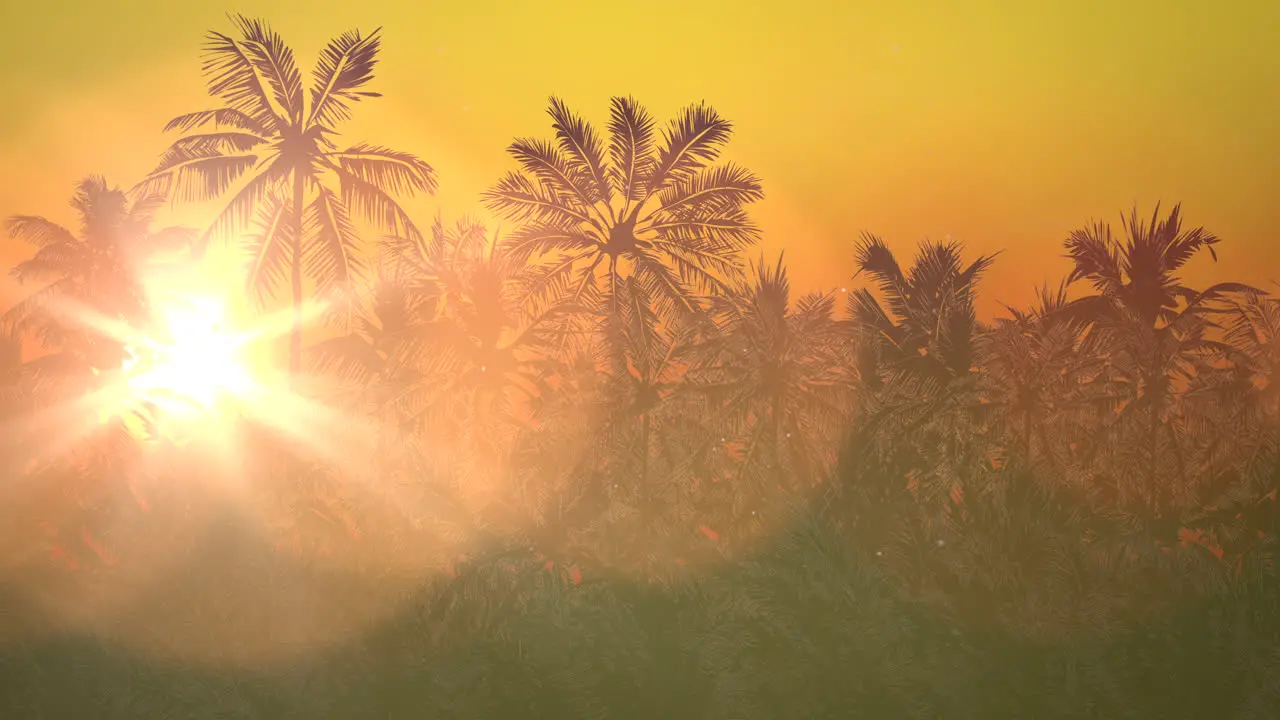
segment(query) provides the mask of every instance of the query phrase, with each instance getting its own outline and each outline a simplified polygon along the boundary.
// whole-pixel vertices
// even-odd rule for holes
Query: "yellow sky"
[[[1122,209],[1182,201],[1187,217],[1226,238],[1218,268],[1201,261],[1188,275],[1199,282],[1226,277],[1257,283],[1280,277],[1280,202],[1280,2],[1237,0],[1215,3],[1132,0],[889,2],[599,0],[422,2],[282,0],[233,4],[163,0],[5,2],[0,19],[9,36],[0,49],[0,168],[0,214],[35,213],[66,220],[66,200],[78,178],[94,171],[127,186],[148,170],[167,141],[159,130],[172,115],[208,106],[199,72],[199,47],[206,29],[229,31],[226,9],[264,17],[286,37],[307,69],[324,40],[348,28],[384,26],[384,49],[376,89],[386,94],[360,108],[347,136],[417,152],[439,170],[443,187],[437,199],[411,205],[424,225],[438,205],[450,216],[478,208],[478,195],[512,165],[503,151],[514,135],[550,136],[545,99],[554,92],[602,126],[610,94],[633,94],[663,120],[689,101],[706,99],[737,124],[728,155],[762,175],[769,198],[753,212],[767,232],[766,252],[786,248],[794,278],[801,286],[839,286],[853,272],[849,246],[862,230],[877,232],[905,255],[924,237],[962,239],[973,253],[1006,250],[987,282],[986,300],[1026,301],[1034,284],[1062,274],[1061,239],[1095,216],[1115,220]],[[5,239],[4,261],[21,252]]]

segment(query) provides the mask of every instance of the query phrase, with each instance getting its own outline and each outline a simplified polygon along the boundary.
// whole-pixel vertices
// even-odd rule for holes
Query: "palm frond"
[[[560,148],[546,141],[526,138],[517,140],[508,147],[508,151],[528,174],[538,179],[553,196],[562,203],[570,203],[588,217],[587,222],[596,222],[595,218],[590,216],[594,204],[599,202],[600,194],[590,174],[590,168],[586,166],[577,166],[569,161]]]
[[[64,276],[11,305],[0,318],[0,326],[6,334],[15,335],[28,331],[31,321],[49,313],[51,305],[60,298],[70,296],[78,285],[78,277]]]
[[[330,153],[326,156],[341,166],[345,172],[358,177],[368,184],[376,186],[397,195],[413,196],[418,192],[435,193],[437,182],[433,168],[412,154],[361,143],[342,152]]]
[[[10,270],[10,276],[19,282],[23,282],[42,277],[75,276],[81,274],[90,251],[83,243],[47,245],[39,249],[33,257],[15,264]]]
[[[372,80],[380,45],[379,29],[375,29],[372,33],[363,37],[357,30],[350,31],[331,41],[322,52],[313,74],[314,84],[311,93],[311,112],[307,122],[308,127],[332,128],[335,124],[350,117],[350,104],[366,97],[378,97],[378,94],[360,89]]]
[[[340,196],[343,204],[352,211],[387,232],[404,237],[415,243],[422,241],[422,234],[401,206],[385,189],[353,171],[339,165],[334,166],[338,173],[340,182]]]
[[[255,133],[238,131],[221,131],[217,132],[188,134],[176,139],[162,156],[158,164],[160,168],[167,168],[179,162],[194,158],[222,156],[232,153],[246,153],[261,144],[266,143],[267,139]]]
[[[609,152],[612,165],[610,169],[612,181],[628,203],[638,201],[647,195],[645,183],[650,176],[655,146],[654,137],[654,122],[645,109],[631,97],[613,97],[611,101],[609,131],[610,137]]]
[[[1067,281],[1072,282],[1079,279],[1088,279],[1100,292],[1109,293],[1117,292],[1123,285],[1121,262],[1117,244],[1112,234],[1110,226],[1105,223],[1095,223],[1088,227],[1072,232],[1065,243],[1069,258],[1076,264]]]
[[[245,54],[253,65],[258,76],[263,79],[270,88],[278,109],[277,113],[296,126],[300,122],[303,109],[301,77],[296,65],[292,51],[283,41],[280,35],[274,31],[263,21],[241,15],[232,16],[232,22],[241,33],[244,39],[242,46]]]
[[[500,180],[495,187],[484,193],[483,198],[487,206],[504,217],[519,222],[532,221],[571,227],[581,223],[591,223],[588,209],[571,200],[566,200],[558,196],[548,187],[537,185],[525,175],[512,171]]]
[[[707,211],[714,212],[732,209],[763,199],[764,193],[759,179],[746,169],[734,164],[727,164],[703,170],[691,176],[686,180],[668,187],[659,193],[661,207],[658,212],[665,215],[676,215],[688,212],[698,213]]]
[[[653,300],[660,317],[675,317],[683,313],[694,313],[699,309],[693,299],[693,295],[680,279],[673,275],[671,270],[660,261],[641,255],[635,257],[636,272],[639,277],[639,285]]]
[[[910,302],[912,294],[911,288],[894,255],[879,237],[865,233],[860,240],[855,252],[855,260],[860,272],[866,272],[874,278],[892,313],[899,319],[909,318],[911,314]]]
[[[523,303],[529,308],[526,313],[537,315],[569,298],[575,285],[574,279],[580,276],[583,255],[564,254],[552,262],[536,266],[519,279]]]
[[[526,263],[537,256],[564,252],[574,254],[599,250],[600,243],[576,229],[567,229],[554,225],[538,222],[534,222],[525,225],[507,236],[501,244],[502,251],[514,262]]]
[[[246,279],[246,288],[253,297],[259,309],[263,308],[287,277],[292,250],[292,225],[288,220],[291,214],[289,202],[283,198],[268,196],[259,208],[257,222],[259,229],[257,233],[249,236],[244,245],[250,259]]]
[[[760,230],[743,210],[734,208],[719,210],[705,214],[668,220],[656,219],[645,227],[676,242],[699,244],[709,249],[725,252],[736,252],[752,246],[759,240]]]
[[[74,235],[66,228],[45,218],[37,216],[17,215],[10,217],[6,222],[9,238],[23,240],[39,247],[45,247],[51,245],[73,245],[78,242]]]
[[[273,133],[288,125],[288,119],[278,115],[268,92],[259,76],[254,60],[234,38],[217,32],[210,32],[205,47],[205,58],[203,69],[210,95],[220,99],[231,109],[249,117],[254,125]]]
[[[684,109],[663,133],[664,143],[658,150],[652,170],[644,179],[647,195],[651,196],[671,185],[684,181],[718,157],[722,145],[729,139],[733,124],[719,116],[715,110],[706,104],[696,104]]]
[[[322,295],[331,295],[336,290],[348,289],[363,277],[364,265],[359,255],[359,244],[355,229],[346,208],[339,198],[329,189],[321,188],[308,210],[304,223],[308,240],[304,249],[305,271],[318,283],[317,292]]]
[[[1164,252],[1164,266],[1171,272],[1179,269],[1201,249],[1208,249],[1216,261],[1216,252],[1213,246],[1220,242],[1219,238],[1201,227],[1197,227],[1184,233],[1179,233],[1169,241]]]
[[[223,194],[237,180],[258,163],[259,157],[255,155],[225,155],[218,151],[197,152],[190,149],[172,148],[161,157],[158,167],[139,184],[139,189],[146,192],[158,192],[173,193],[176,200],[200,202],[213,199]]]
[[[612,198],[612,188],[604,161],[603,146],[593,127],[580,117],[574,114],[561,99],[552,96],[549,110],[561,149],[573,159],[573,164],[579,166],[579,174],[585,175],[591,179],[589,201],[593,203],[598,202],[609,203]]]
[[[247,114],[239,110],[228,107],[197,111],[180,115],[170,120],[163,128],[163,132],[180,131],[186,131],[212,124],[215,129],[228,128],[244,131],[262,138],[269,134],[270,129],[260,124]]]
[[[252,177],[227,203],[206,230],[196,242],[195,249],[202,249],[212,238],[233,238],[252,218],[254,212],[261,208],[265,200],[279,193],[282,181],[280,171],[273,167]]]

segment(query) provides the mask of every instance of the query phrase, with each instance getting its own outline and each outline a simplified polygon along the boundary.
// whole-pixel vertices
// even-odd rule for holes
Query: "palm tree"
[[[327,43],[313,72],[314,81],[308,102],[291,49],[265,23],[238,15],[230,17],[241,39],[215,32],[209,33],[204,68],[210,95],[223,103],[222,107],[185,114],[170,120],[165,129],[186,132],[162,156],[146,186],[169,189],[180,200],[208,200],[224,194],[243,176],[249,176],[206,232],[203,239],[236,231],[256,214],[265,231],[250,243],[249,287],[259,295],[272,294],[287,273],[295,312],[290,344],[290,370],[296,376],[302,360],[302,285],[304,272],[317,281],[320,293],[336,301],[363,272],[353,219],[357,216],[396,236],[413,239],[421,236],[393,196],[435,191],[436,179],[432,167],[410,154],[360,142],[343,150],[334,143],[338,124],[350,117],[352,104],[378,94],[365,89],[372,78],[381,42],[377,30],[368,35],[352,30]]]
[[[538,256],[551,256],[543,285],[545,297],[595,308],[619,303],[622,281],[632,276],[663,318],[695,309],[691,290],[726,290],[741,270],[736,254],[756,241],[759,232],[746,215],[744,206],[764,197],[758,178],[735,164],[712,166],[731,133],[731,123],[703,103],[685,108],[658,142],[651,116],[633,98],[612,98],[607,153],[595,129],[554,96],[549,104],[557,143],[520,138],[507,149],[522,165],[485,194],[487,205],[504,217],[526,224],[508,239],[509,252],[519,263]]]
[[[165,203],[162,195],[146,192],[132,199],[118,188],[111,188],[101,176],[89,176],[80,182],[70,202],[79,220],[79,234],[41,216],[17,215],[8,220],[9,237],[26,240],[38,248],[32,257],[16,264],[10,272],[17,281],[49,280],[42,289],[11,307],[2,318],[6,330],[22,335],[33,334],[47,349],[61,351],[31,369],[57,366],[66,371],[114,368],[122,358],[122,344],[107,328],[92,327],[87,319],[66,316],[78,309],[95,312],[101,320],[122,323],[139,330],[147,320],[148,312],[140,265],[160,253],[184,250],[196,236],[189,228],[169,227],[153,231],[150,226],[155,212]]]
[[[711,315],[717,322],[689,347],[686,355],[692,364],[688,386],[709,400],[710,413],[720,418],[719,429],[746,442],[739,471],[757,466],[770,468],[802,487],[821,478],[831,449],[826,443],[842,432],[846,416],[849,385],[841,368],[841,338],[833,316],[835,303],[833,294],[810,293],[792,304],[790,282],[781,255],[775,267],[757,264],[753,283],[738,293],[713,300]]]
[[[416,426],[418,407],[415,401],[427,379],[427,334],[436,316],[436,298],[415,291],[396,269],[383,265],[373,276],[369,302],[353,311],[353,323],[348,333],[320,341],[307,349],[310,371],[330,376],[342,384],[341,388],[355,404],[377,415],[388,412],[382,419],[391,421],[398,426]]]
[[[1223,328],[1222,340],[1229,346],[1228,362],[1217,363],[1190,379],[1183,401],[1189,422],[1186,440],[1196,441],[1201,461],[1195,466],[1200,479],[1200,510],[1168,530],[1170,535],[1182,526],[1214,532],[1218,537],[1234,540],[1223,548],[1240,553],[1267,542],[1280,520],[1276,498],[1280,478],[1275,471],[1280,464],[1280,318],[1280,299],[1250,294],[1226,300],[1225,312],[1214,321]]]
[[[1201,227],[1183,231],[1179,205],[1162,220],[1157,206],[1148,224],[1138,218],[1135,211],[1121,220],[1127,237],[1123,240],[1115,237],[1109,224],[1098,222],[1072,233],[1064,244],[1075,267],[1067,281],[1087,280],[1098,293],[1072,302],[1067,311],[1089,324],[1091,332],[1101,334],[1109,382],[1118,389],[1115,419],[1109,426],[1113,432],[1123,432],[1138,413],[1146,415],[1141,441],[1131,445],[1140,452],[1132,460],[1143,465],[1134,472],[1145,481],[1141,490],[1150,509],[1159,515],[1172,500],[1170,483],[1157,484],[1162,457],[1172,461],[1177,476],[1186,481],[1186,463],[1176,425],[1170,421],[1179,413],[1179,398],[1193,377],[1209,368],[1210,361],[1231,351],[1231,347],[1211,337],[1209,316],[1221,311],[1221,302],[1233,294],[1258,294],[1262,291],[1239,283],[1219,283],[1199,292],[1183,284],[1177,273],[1197,252],[1207,249],[1216,260],[1215,246],[1221,240]],[[1169,449],[1162,449],[1162,428],[1169,437]]]
[[[1086,333],[1083,323],[1063,313],[1068,304],[1068,285],[1065,281],[1055,289],[1041,288],[1035,305],[1028,310],[1005,306],[1009,316],[995,319],[992,327],[979,338],[984,398],[992,412],[1007,429],[1024,462],[1030,464],[1040,458],[1057,464],[1059,449],[1085,432],[1098,418],[1094,403],[1106,387],[1097,381],[1102,363],[1097,334]]]
[[[529,420],[535,401],[544,401],[553,393],[551,385],[559,367],[547,328],[560,307],[545,308],[531,300],[530,284],[538,282],[533,269],[512,261],[498,241],[480,224],[466,219],[449,228],[438,218],[427,243],[397,245],[380,259],[382,271],[367,308],[360,308],[352,332],[314,344],[309,350],[314,369],[338,376],[386,420],[434,445],[430,458],[459,478],[464,490],[492,488],[518,430]]]
[[[450,377],[448,393],[459,399],[470,398],[470,408],[463,411],[472,423],[486,417],[495,420],[522,416],[521,404],[549,389],[545,386],[547,373],[556,369],[550,324],[565,308],[541,306],[535,299],[539,273],[511,255],[496,234],[489,235],[481,224],[463,220],[454,232],[445,232],[438,224],[430,254],[419,262],[438,286],[441,305],[440,325],[427,340],[438,357],[436,371]]]
[[[916,512],[917,496],[930,505],[948,508],[972,477],[977,479],[989,459],[978,389],[977,342],[981,328],[975,316],[976,284],[995,256],[982,256],[965,266],[957,243],[922,242],[914,266],[904,271],[891,251],[878,237],[864,234],[855,252],[859,273],[868,273],[878,286],[884,305],[866,288],[850,293],[848,313],[852,339],[858,342],[860,393],[855,430],[840,452],[842,482],[833,486],[833,493],[853,493],[844,502],[860,503],[858,532],[868,539],[879,535],[895,502],[906,512]]]
[[[6,472],[7,477],[17,475],[17,458],[21,455],[17,451],[21,443],[20,434],[11,431],[11,423],[20,422],[29,404],[24,379],[24,370],[22,362],[22,348],[20,340],[7,333],[0,333],[0,425],[6,428],[0,441],[0,455],[4,456],[0,463],[0,471]]]
[[[971,416],[977,406],[977,342],[981,329],[975,314],[976,283],[995,258],[983,255],[966,266],[961,261],[959,243],[923,242],[913,267],[904,272],[887,246],[875,236],[865,234],[857,249],[858,274],[866,272],[876,281],[888,310],[864,287],[850,294],[849,311],[854,336],[869,345],[858,350],[872,358],[862,369],[867,405],[861,429],[877,434],[883,428],[899,446],[912,436],[932,438],[925,443],[939,442],[951,459],[966,446],[954,432],[977,430]]]
[[[604,411],[604,421],[598,429],[606,449],[596,467],[607,476],[615,498],[639,509],[636,519],[647,530],[652,530],[662,509],[677,506],[680,489],[674,468],[679,464],[680,440],[693,440],[702,434],[686,415],[693,409],[676,401],[686,365],[678,359],[679,350],[686,338],[687,325],[677,322],[660,322],[652,301],[634,277],[625,279],[620,287],[618,309],[605,323],[606,335],[596,345],[598,365],[604,369],[599,400]]]
[[[888,310],[866,289],[859,289],[850,295],[849,312],[855,327],[869,329],[884,370],[904,373],[923,380],[945,381],[969,376],[974,372],[975,342],[979,328],[974,306],[976,282],[994,261],[995,256],[981,256],[966,267],[961,264],[959,243],[922,242],[915,263],[907,273],[902,270],[892,252],[879,237],[868,234],[863,236],[856,249],[857,274],[866,273],[876,282]]]

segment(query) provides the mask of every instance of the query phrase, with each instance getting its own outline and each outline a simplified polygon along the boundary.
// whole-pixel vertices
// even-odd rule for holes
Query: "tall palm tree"
[[[1230,552],[1233,544],[1237,552],[1266,543],[1280,520],[1280,505],[1276,501],[1276,492],[1280,487],[1280,477],[1275,470],[1280,464],[1280,408],[1280,300],[1251,294],[1227,300],[1224,314],[1214,319],[1223,329],[1222,339],[1229,347],[1228,362],[1218,363],[1192,377],[1182,404],[1189,407],[1185,413],[1191,421],[1187,439],[1198,441],[1200,462],[1195,467],[1201,478],[1199,490],[1202,509],[1170,529],[1170,535],[1185,523],[1185,527],[1204,529],[1235,541],[1223,546]]]
[[[1070,303],[1069,312],[1090,324],[1090,330],[1102,336],[1110,381],[1120,388],[1113,428],[1122,433],[1133,418],[1143,415],[1142,439],[1131,444],[1140,452],[1130,460],[1141,465],[1134,470],[1144,481],[1140,492],[1149,508],[1159,515],[1172,500],[1172,482],[1157,483],[1163,458],[1172,462],[1174,474],[1186,481],[1186,465],[1175,425],[1168,422],[1177,414],[1180,395],[1192,378],[1207,368],[1207,362],[1231,349],[1211,335],[1210,316],[1221,310],[1221,302],[1234,294],[1258,294],[1262,291],[1239,283],[1219,283],[1199,292],[1184,284],[1177,273],[1201,250],[1208,250],[1214,259],[1219,238],[1201,227],[1184,230],[1179,205],[1162,219],[1157,205],[1148,223],[1138,218],[1135,210],[1121,220],[1126,237],[1117,239],[1108,223],[1098,222],[1072,233],[1064,244],[1074,267],[1068,281],[1087,280],[1097,293]],[[1170,445],[1164,448],[1162,435],[1167,435]]]
[[[322,340],[307,348],[308,369],[331,377],[343,384],[341,390],[361,408],[397,425],[415,425],[416,397],[426,379],[427,349],[427,333],[436,317],[436,299],[415,291],[394,268],[382,267],[372,277],[369,301],[353,311],[353,324],[347,333]]]
[[[869,346],[858,350],[872,359],[861,368],[865,406],[861,429],[890,443],[894,453],[930,446],[929,454],[941,450],[945,456],[928,463],[951,467],[968,448],[961,436],[977,430],[978,391],[977,345],[981,327],[975,313],[976,284],[996,256],[981,256],[966,266],[962,263],[959,243],[922,242],[913,266],[905,272],[884,242],[873,235],[864,235],[856,250],[858,273],[868,273],[877,284],[887,309],[865,287],[850,294],[849,309],[854,336]]]
[[[365,403],[402,428],[434,445],[430,458],[448,469],[467,489],[491,488],[497,473],[507,459],[516,430],[529,421],[534,400],[546,401],[557,366],[547,328],[560,307],[545,308],[530,300],[533,269],[512,261],[498,241],[480,224],[466,219],[449,228],[438,218],[427,243],[395,245],[379,260],[382,271],[367,307],[360,308],[352,332],[311,345],[308,353],[316,370],[333,374],[353,386]]]
[[[157,254],[182,250],[191,244],[197,233],[185,227],[150,228],[154,214],[164,203],[163,195],[145,192],[131,199],[124,191],[109,186],[101,176],[89,176],[80,182],[70,202],[80,224],[78,233],[41,216],[17,215],[8,220],[9,236],[36,245],[34,256],[15,265],[9,273],[19,281],[46,280],[49,284],[7,310],[2,321],[7,330],[20,334],[32,334],[49,350],[59,351],[58,360],[41,362],[38,367],[57,365],[65,370],[115,367],[122,358],[120,339],[109,337],[108,329],[91,327],[87,319],[68,316],[67,303],[95,313],[103,319],[140,329],[147,319],[148,310],[140,272],[142,264]]]
[[[1068,304],[1068,283],[1064,282],[1054,289],[1041,288],[1035,305],[1027,310],[1006,306],[1008,316],[999,318],[979,339],[983,384],[983,397],[998,420],[1008,431],[1024,462],[1029,464],[1038,459],[1057,460],[1055,450],[1085,432],[1090,424],[1096,423],[1097,415],[1092,404],[1106,387],[1097,380],[1102,363],[1097,334],[1086,333],[1083,323],[1063,313]]]
[[[635,278],[626,278],[620,287],[618,311],[610,315],[605,325],[606,333],[596,345],[598,365],[604,369],[600,398],[606,417],[599,430],[607,450],[597,468],[608,476],[615,497],[639,508],[638,522],[653,526],[661,509],[678,504],[679,487],[674,473],[668,472],[677,462],[680,435],[692,440],[699,433],[684,415],[692,409],[678,405],[678,390],[687,365],[678,359],[678,351],[686,339],[687,325],[676,321],[663,322],[656,316],[655,303]]]
[[[437,370],[450,376],[450,393],[471,398],[472,405],[468,415],[479,410],[495,419],[523,414],[512,404],[539,395],[545,388],[545,374],[555,368],[549,324],[564,309],[544,306],[535,301],[533,287],[541,280],[536,271],[511,255],[496,233],[489,235],[483,225],[464,220],[453,233],[438,229],[433,235],[435,245],[422,263],[439,288],[442,324],[428,340],[441,362]]]
[[[317,281],[320,293],[338,301],[363,270],[353,219],[359,217],[398,237],[417,238],[421,235],[393,196],[435,191],[434,169],[414,155],[362,142],[341,150],[334,141],[339,123],[350,117],[352,104],[380,94],[365,89],[373,77],[380,45],[378,30],[365,36],[354,29],[327,43],[312,74],[314,82],[308,99],[291,49],[264,22],[237,15],[230,17],[241,38],[209,32],[204,65],[209,94],[223,106],[177,116],[164,129],[186,132],[164,153],[146,185],[171,190],[180,200],[208,200],[222,195],[244,176],[248,178],[208,229],[203,239],[236,231],[256,215],[265,231],[249,244],[251,256],[248,284],[257,294],[271,294],[288,274],[295,317],[290,340],[290,369],[295,376],[301,368],[303,274]]]
[[[596,308],[619,303],[622,280],[633,277],[663,317],[694,309],[693,291],[726,290],[741,270],[736,253],[756,242],[759,232],[746,215],[744,207],[764,196],[758,178],[735,164],[711,166],[730,136],[732,124],[704,103],[685,108],[658,140],[652,118],[633,98],[614,97],[611,103],[608,151],[594,128],[554,97],[549,107],[557,142],[519,138],[507,149],[522,165],[485,194],[487,205],[502,216],[526,224],[508,239],[509,250],[518,261],[548,255],[544,295]]]
[[[875,235],[864,235],[855,250],[859,274],[867,273],[878,286],[884,305],[866,287],[850,293],[848,313],[852,338],[860,344],[858,419],[851,437],[841,450],[842,482],[833,486],[833,493],[851,492],[845,502],[860,501],[863,510],[902,502],[908,512],[916,512],[914,495],[943,508],[970,477],[977,477],[988,458],[983,434],[976,356],[980,327],[975,314],[976,283],[993,262],[995,256],[982,256],[965,266],[957,243],[922,242],[914,264],[905,271],[885,243]],[[869,521],[858,527],[872,536],[880,533]]]
[[[490,235],[482,224],[465,218],[449,229],[437,218],[429,242],[417,246],[397,245],[384,257],[400,271],[406,291],[431,299],[431,320],[419,328],[418,339],[429,360],[423,371],[432,380],[440,418],[449,418],[451,424],[470,427],[477,434],[493,439],[497,427],[484,421],[484,417],[508,428],[527,416],[527,402],[547,390],[547,377],[557,369],[549,328],[552,320],[565,309],[560,306],[548,306],[535,300],[540,277],[537,271],[512,257],[496,233]]]
[[[825,444],[843,430],[849,389],[845,375],[841,372],[840,335],[833,316],[835,304],[833,294],[809,294],[792,303],[792,291],[782,255],[774,267],[758,263],[752,284],[736,294],[715,299],[710,309],[716,325],[688,347],[687,357],[692,364],[688,386],[710,401],[710,414],[721,416],[720,430],[746,440],[741,469],[757,465],[785,473],[787,482],[816,481],[827,467],[824,458],[831,449]]]

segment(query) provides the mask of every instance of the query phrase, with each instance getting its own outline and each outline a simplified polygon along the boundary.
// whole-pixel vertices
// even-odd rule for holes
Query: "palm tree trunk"
[[[647,488],[647,482],[651,439],[650,416],[647,411],[642,414],[641,421],[641,444],[642,448],[640,474],[640,481],[642,488]]]
[[[783,399],[780,394],[775,394],[772,399],[771,410],[771,425],[773,460],[778,477],[778,482],[782,481],[781,469],[785,452],[782,446],[782,429]]]
[[[303,299],[301,258],[303,245],[302,241],[304,212],[303,205],[305,198],[305,176],[295,168],[293,175],[293,216],[292,220],[293,230],[291,253],[291,278],[293,313],[293,323],[290,336],[290,352],[289,365],[291,381],[295,382],[301,373],[302,356],[302,305]]]
[[[1029,467],[1032,462],[1032,444],[1033,440],[1032,425],[1032,411],[1029,407],[1024,410],[1023,419],[1023,450],[1025,462]]]
[[[1147,477],[1147,486],[1150,501],[1156,514],[1159,514],[1161,505],[1157,488],[1158,451],[1159,437],[1159,396],[1153,397],[1150,417],[1148,445],[1149,457]]]

